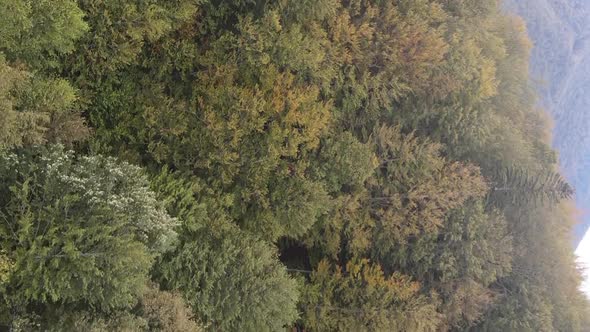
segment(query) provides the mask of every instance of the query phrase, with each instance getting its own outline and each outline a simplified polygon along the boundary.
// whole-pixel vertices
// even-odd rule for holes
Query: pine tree
[[[574,190],[559,173],[550,171],[534,172],[522,169],[511,167],[497,172],[494,176],[494,181],[489,200],[494,204],[517,204],[524,205],[530,203],[542,203],[557,204],[562,200],[566,200],[572,198],[574,194]]]

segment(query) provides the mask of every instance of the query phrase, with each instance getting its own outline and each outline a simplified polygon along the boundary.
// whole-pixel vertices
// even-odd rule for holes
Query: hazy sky
[[[582,285],[582,289],[590,298],[590,231],[588,231],[578,246],[576,250],[576,254],[578,257],[578,262],[581,267],[585,269],[584,273],[585,279]]]

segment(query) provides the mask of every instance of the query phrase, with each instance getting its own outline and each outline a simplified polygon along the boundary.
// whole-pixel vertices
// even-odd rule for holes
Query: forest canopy
[[[581,331],[590,326],[589,302],[579,289],[581,278],[570,243],[575,214],[570,201],[574,191],[558,172],[556,152],[550,146],[550,123],[538,106],[528,69],[531,45],[522,19],[503,12],[499,1],[431,0],[130,0],[0,0],[0,181],[0,328],[15,331],[538,331]]]

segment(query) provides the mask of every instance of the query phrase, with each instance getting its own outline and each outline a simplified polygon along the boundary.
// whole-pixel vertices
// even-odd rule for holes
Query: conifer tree
[[[530,171],[516,168],[506,168],[496,173],[494,177],[494,182],[490,197],[491,203],[500,204],[521,204],[545,202],[549,204],[556,204],[563,200],[571,199],[574,194],[574,190],[563,178],[559,173],[548,171],[537,172],[536,174]]]

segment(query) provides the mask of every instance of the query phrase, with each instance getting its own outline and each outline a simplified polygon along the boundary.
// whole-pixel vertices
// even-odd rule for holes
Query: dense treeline
[[[549,145],[549,123],[536,105],[528,74],[529,42],[521,19],[502,13],[496,1],[434,0],[132,0],[0,0],[0,105],[0,324],[15,331],[278,331],[295,326],[310,331],[436,331],[459,330],[516,331],[580,331],[590,326],[588,302],[578,289],[580,277],[569,242],[573,213],[566,200],[574,193],[556,172],[556,155]]]

